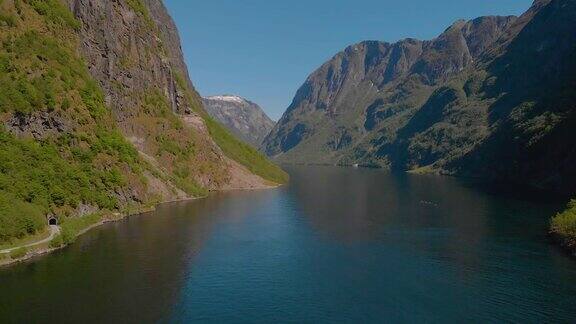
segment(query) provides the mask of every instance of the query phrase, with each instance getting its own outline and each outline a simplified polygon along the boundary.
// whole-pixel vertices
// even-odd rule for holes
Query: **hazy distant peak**
[[[242,97],[235,95],[216,95],[204,98],[204,105],[207,112],[214,118],[229,129],[233,133],[240,138],[256,147],[258,147],[263,140],[273,127],[274,123],[258,105]]]

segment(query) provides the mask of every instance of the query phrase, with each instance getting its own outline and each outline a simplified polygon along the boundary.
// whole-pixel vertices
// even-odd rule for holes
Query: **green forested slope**
[[[141,175],[146,166],[139,158],[137,152],[122,136],[104,102],[103,95],[99,87],[89,74],[84,63],[75,51],[77,39],[74,32],[80,25],[59,1],[5,1],[1,4],[3,21],[0,30],[0,110],[2,123],[0,130],[0,242],[32,233],[45,227],[47,213],[63,218],[72,216],[80,204],[111,210],[121,207],[118,192],[129,187],[144,188],[146,184]]]

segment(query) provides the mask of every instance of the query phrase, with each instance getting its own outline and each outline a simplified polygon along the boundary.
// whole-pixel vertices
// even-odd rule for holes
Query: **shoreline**
[[[574,238],[570,238],[556,232],[552,231],[547,234],[552,244],[558,247],[570,257],[576,259],[576,241]]]
[[[155,211],[158,206],[166,204],[190,201],[204,199],[210,196],[210,193],[205,196],[176,199],[159,202],[150,207],[141,208],[134,212],[123,214],[116,212],[107,214],[99,221],[86,227],[77,233],[75,239],[85,234],[91,230],[105,224],[119,221],[131,217],[141,215]],[[26,262],[38,257],[46,255],[65,248],[74,242],[57,247],[50,247],[51,241],[39,243],[38,246],[27,251],[25,255],[19,258],[12,259],[9,253],[0,254],[0,269],[4,269],[14,265]],[[225,193],[237,191],[247,191],[268,190],[278,188],[282,186],[282,184],[278,184],[273,186],[258,188],[235,188],[211,191],[211,193],[216,193],[220,192]],[[23,247],[15,247],[14,250],[17,250]]]
[[[12,259],[9,254],[3,254],[4,258],[0,258],[0,269],[6,268],[10,266],[25,262],[38,257],[63,249],[73,243],[68,244],[64,244],[58,247],[50,247],[51,240],[47,242],[41,243],[36,247],[26,251],[25,256],[16,259]],[[113,213],[103,217],[103,219],[93,224],[92,224],[81,230],[76,234],[75,239],[95,228],[99,227],[105,224],[122,220],[132,216],[140,215],[149,212],[154,211],[156,206],[160,204],[160,203],[151,208],[140,210],[134,213],[127,214]],[[186,199],[188,200],[199,199],[197,198]],[[15,250],[22,248],[23,247],[16,247]],[[168,201],[164,203],[169,203],[172,201]],[[117,216],[113,218],[109,216]]]

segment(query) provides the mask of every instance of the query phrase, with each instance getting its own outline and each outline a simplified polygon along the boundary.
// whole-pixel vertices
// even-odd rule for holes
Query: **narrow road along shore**
[[[50,234],[48,237],[38,241],[24,245],[19,246],[3,250],[0,250],[0,254],[7,254],[12,252],[13,251],[23,248],[28,248],[32,247],[49,242],[57,235],[60,233],[60,227],[56,225],[51,225],[49,226]]]

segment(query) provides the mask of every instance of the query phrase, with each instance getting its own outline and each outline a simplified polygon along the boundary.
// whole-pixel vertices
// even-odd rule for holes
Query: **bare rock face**
[[[568,131],[575,101],[566,87],[573,83],[576,27],[575,2],[567,0],[539,0],[521,17],[482,17],[469,21],[457,21],[434,40],[426,41],[408,39],[392,44],[374,41],[362,42],[348,47],[312,73],[298,91],[292,103],[262,145],[263,151],[282,162],[304,163],[357,164],[403,170],[431,171],[482,177],[498,180],[528,182],[536,186],[567,191],[574,190],[574,172],[565,166],[574,161],[572,144],[559,136],[574,137]],[[543,143],[550,145],[563,154],[551,152]],[[552,155],[550,162],[542,161]]]
[[[189,75],[188,70],[183,58],[183,52],[181,47],[181,43],[177,28],[173,20],[170,16],[162,2],[157,0],[144,0],[144,3],[147,5],[149,12],[151,18],[158,27],[163,42],[163,46],[167,49],[166,53],[172,66],[183,74],[184,81],[192,85],[191,79]]]
[[[82,53],[87,60],[91,74],[100,82],[106,93],[107,103],[112,106],[120,122],[136,114],[139,104],[138,94],[149,89],[152,85],[160,89],[169,99],[173,111],[184,112],[187,108],[178,104],[178,95],[175,71],[182,74],[183,81],[189,82],[187,69],[182,57],[179,39],[175,25],[161,2],[157,0],[146,0],[147,8],[144,13],[136,11],[126,1],[69,0],[71,9],[78,20],[82,22],[81,36],[82,42]]]
[[[253,146],[258,147],[274,126],[274,122],[267,116],[260,106],[239,96],[224,95],[222,96],[216,96],[208,97],[203,99],[204,106],[206,110],[211,116],[224,125],[233,133],[237,136]]]
[[[73,129],[69,120],[59,115],[46,112],[37,112],[32,114],[14,114],[5,124],[6,129],[12,133],[20,137],[32,137],[37,140],[40,140],[52,135],[69,132]]]

